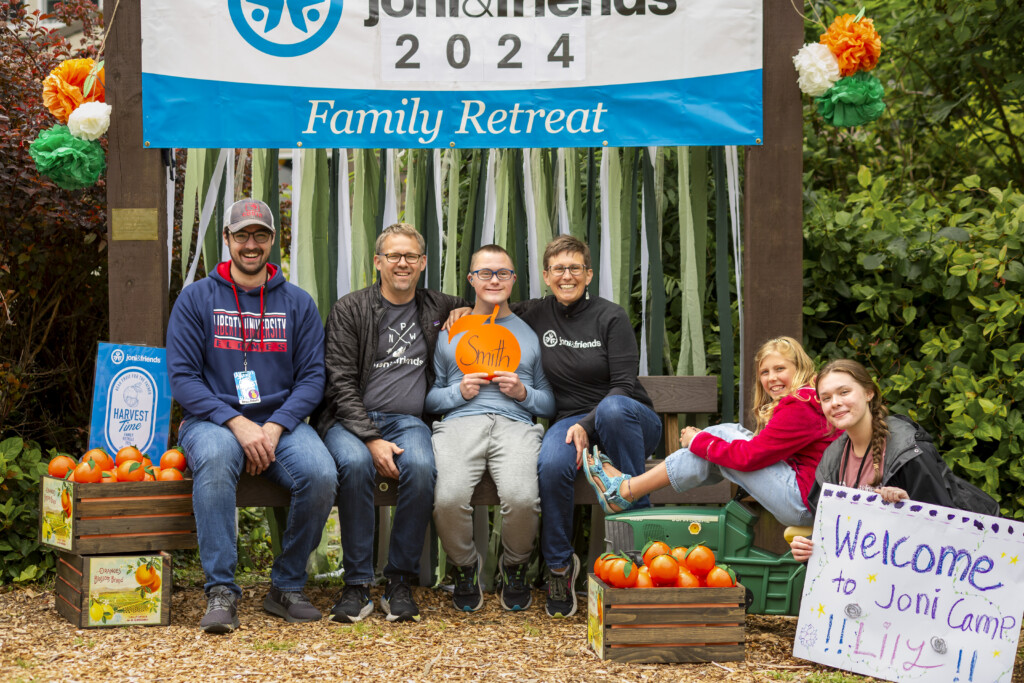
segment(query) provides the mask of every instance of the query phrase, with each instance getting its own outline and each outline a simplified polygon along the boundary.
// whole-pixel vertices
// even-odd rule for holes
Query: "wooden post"
[[[741,361],[744,384],[741,388],[741,406],[749,413],[750,384],[754,380],[753,355],[763,342],[774,336],[787,335],[800,340],[802,333],[802,105],[792,58],[802,45],[804,35],[803,20],[788,0],[764,0],[763,47],[763,81],[764,145],[746,148],[743,281],[744,335]],[[741,421],[749,423],[749,414],[742,414]]]
[[[142,131],[141,38],[140,0],[104,0],[104,18],[110,28],[105,47],[106,101],[113,107],[111,124],[108,134],[108,161],[107,178],[110,341],[164,346],[168,307],[168,271],[165,173],[159,149],[145,149]]]

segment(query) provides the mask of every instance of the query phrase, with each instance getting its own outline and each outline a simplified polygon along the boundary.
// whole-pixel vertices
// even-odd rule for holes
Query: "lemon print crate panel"
[[[170,621],[171,573],[171,556],[164,552],[146,555],[88,556],[59,552],[55,590],[55,609],[77,628],[97,628],[132,625],[168,625]]]
[[[196,530],[192,504],[192,481],[122,482],[109,484],[75,483],[44,475],[40,488],[40,542],[53,548],[80,555],[131,553],[196,548]]]

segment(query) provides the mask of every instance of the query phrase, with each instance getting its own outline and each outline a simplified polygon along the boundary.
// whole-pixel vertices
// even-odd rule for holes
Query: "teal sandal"
[[[615,514],[632,508],[634,503],[625,499],[621,494],[622,484],[631,478],[631,475],[623,474],[610,479],[605,473],[602,461],[606,458],[598,453],[595,447],[595,454],[599,456],[596,463],[591,462],[593,455],[588,454],[587,460],[586,475],[587,482],[595,492],[598,502],[606,514]],[[598,481],[605,489],[598,488]],[[612,505],[617,506],[618,510],[612,509]]]

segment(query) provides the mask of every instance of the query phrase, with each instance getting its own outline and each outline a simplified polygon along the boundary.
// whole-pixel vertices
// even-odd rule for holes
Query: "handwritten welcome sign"
[[[793,656],[892,681],[936,681],[988,683],[1011,680],[1024,606],[1024,523],[911,501],[887,505],[877,494],[828,485],[822,492],[814,527],[815,550],[809,561]]]

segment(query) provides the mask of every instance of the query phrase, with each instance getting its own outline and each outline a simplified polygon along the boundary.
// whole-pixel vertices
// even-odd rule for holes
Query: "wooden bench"
[[[652,399],[654,410],[662,417],[665,454],[671,453],[679,448],[678,414],[702,414],[718,412],[718,395],[717,378],[708,376],[642,376],[640,381]],[[290,493],[263,477],[254,477],[243,473],[236,493],[236,505],[240,507],[286,507],[290,501]],[[728,481],[683,492],[666,487],[649,495],[653,504],[691,505],[696,504],[724,504],[732,497],[732,489]],[[582,473],[575,480],[574,498],[576,505],[591,505],[593,509],[589,555],[593,556],[604,549],[604,516],[593,491]],[[471,504],[478,507],[500,504],[494,482],[486,472],[474,491]],[[395,506],[397,502],[397,481],[377,476],[374,503],[379,507]],[[486,534],[480,539],[481,528],[486,531],[487,515],[478,515],[477,544],[486,551]],[[386,539],[379,539],[379,548],[386,552]],[[648,460],[648,469],[657,465],[661,460]]]

